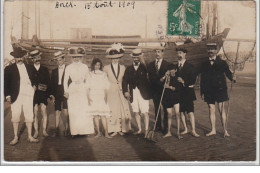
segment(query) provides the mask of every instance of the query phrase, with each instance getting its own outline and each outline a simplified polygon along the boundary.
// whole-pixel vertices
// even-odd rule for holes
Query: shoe
[[[117,132],[115,132],[110,135],[111,136],[113,137],[117,135]]]
[[[18,142],[18,138],[14,138],[9,144],[13,146],[17,144]]]
[[[104,136],[109,139],[112,138],[111,136],[107,134],[107,135]]]
[[[118,132],[121,136],[126,135],[122,132]]]

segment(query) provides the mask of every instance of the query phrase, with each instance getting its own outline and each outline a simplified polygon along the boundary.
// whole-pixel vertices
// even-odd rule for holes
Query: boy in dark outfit
[[[180,131],[179,133],[180,127],[180,103],[180,91],[182,86],[180,82],[178,82],[178,78],[175,74],[177,70],[177,66],[173,64],[171,64],[170,66],[169,64],[169,69],[166,74],[162,79],[161,77],[161,81],[163,81],[167,80],[165,84],[165,89],[163,98],[162,103],[163,106],[166,107],[168,116],[168,132],[163,136],[166,137],[172,136],[170,128],[171,128],[172,120],[173,108],[175,111],[175,113],[177,121],[177,135],[179,139],[181,138]]]

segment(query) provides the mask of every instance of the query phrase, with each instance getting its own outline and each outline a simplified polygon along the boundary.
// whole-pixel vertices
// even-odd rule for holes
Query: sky
[[[17,38],[21,37],[21,25],[22,4],[28,3],[29,9],[29,13],[27,17],[29,18],[29,39],[35,34],[35,2],[37,7],[37,20],[39,19],[38,15],[40,12],[40,39],[51,38],[51,33],[52,33],[52,38],[60,39],[71,38],[71,28],[91,28],[92,35],[140,35],[141,37],[156,38],[156,31],[160,25],[162,26],[166,33],[167,15],[168,1],[125,1],[130,2],[129,5],[123,8],[119,6],[119,1],[114,1],[113,7],[93,8],[95,1],[27,1],[15,0],[13,1],[6,1],[4,4],[4,42],[5,58],[10,58],[9,52],[12,51],[10,40],[11,34]],[[223,1],[213,2],[218,4],[219,19],[221,23],[220,30],[223,30],[227,27],[231,28],[228,38],[239,38],[254,39],[256,34],[255,3],[253,2]],[[73,8],[55,8],[57,2],[73,2]],[[91,2],[91,9],[85,9],[85,5]]]

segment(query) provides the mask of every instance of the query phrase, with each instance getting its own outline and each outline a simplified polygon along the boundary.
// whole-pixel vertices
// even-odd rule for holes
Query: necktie
[[[182,63],[180,63],[178,68],[179,68],[180,71],[182,68]]]
[[[160,60],[156,60],[155,67],[156,67],[156,71],[158,74],[159,68],[159,63],[158,65],[159,61]]]

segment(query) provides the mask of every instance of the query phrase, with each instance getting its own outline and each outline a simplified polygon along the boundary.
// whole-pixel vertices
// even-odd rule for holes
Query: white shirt
[[[65,64],[64,64],[58,67],[58,79],[59,77],[58,81],[58,85],[61,85],[62,83],[62,78],[65,68]]]
[[[20,86],[23,85],[31,85],[31,80],[30,82],[29,76],[27,72],[27,70],[24,64],[17,64],[18,69],[20,77]]]
[[[34,66],[36,69],[38,71],[40,67],[40,63],[39,65],[34,64]]]
[[[216,59],[216,55],[213,57],[209,57],[210,63],[212,66],[214,63],[214,62]],[[210,61],[213,60],[214,60],[214,61]]]
[[[77,84],[75,85],[85,85],[87,78],[88,78],[89,70],[87,65],[80,62],[75,63],[74,61],[73,63],[67,66],[65,70],[64,78],[64,82],[63,87],[64,85],[64,91],[67,92],[69,91],[68,85],[68,81],[70,77],[72,81],[72,83],[71,85]]]
[[[216,60],[216,55],[213,57],[209,57],[209,60]]]
[[[112,64],[113,68],[116,75],[117,75],[118,71],[118,63],[114,64],[113,62]]]
[[[179,61],[178,62],[178,67],[181,67],[181,69],[186,61],[186,59],[183,60]]]
[[[134,69],[137,70],[140,64],[140,61],[137,66],[136,64],[135,66],[135,63],[133,63]]]
[[[155,63],[155,67],[157,62],[158,60],[158,69],[159,71],[163,58],[160,59],[156,59]]]

